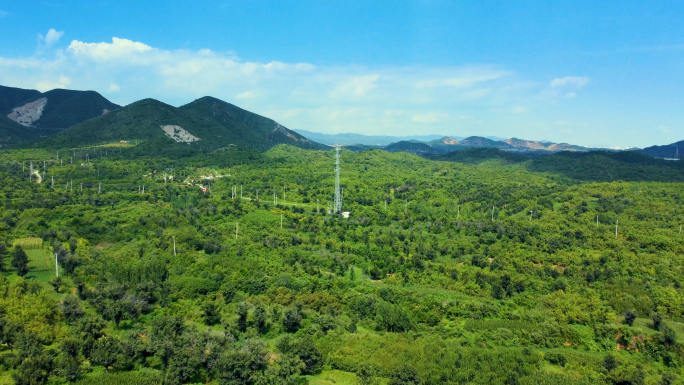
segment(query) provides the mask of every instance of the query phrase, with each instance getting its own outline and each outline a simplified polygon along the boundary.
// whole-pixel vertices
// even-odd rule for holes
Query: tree
[[[609,354],[605,356],[602,364],[606,370],[610,372],[611,371],[617,368],[618,364],[616,358],[611,354]]]
[[[305,364],[305,373],[310,374],[317,372],[321,367],[323,363],[323,356],[315,345],[313,341],[310,337],[306,337],[292,342],[288,350],[288,353],[297,357]]]
[[[247,320],[249,307],[246,303],[242,302],[237,307],[237,311],[238,319],[237,323],[238,329],[239,331],[244,333],[247,329]]]
[[[82,373],[78,356],[79,356],[80,344],[76,339],[67,339],[62,343],[61,354],[58,360],[57,359],[56,369],[59,374],[71,382],[75,381]]]
[[[662,324],[663,318],[661,314],[657,313],[653,313],[651,316],[652,321],[653,323],[652,325],[654,329],[659,330],[660,330]]]
[[[380,326],[388,331],[395,332],[402,332],[410,330],[412,327],[412,322],[408,312],[398,305],[393,305],[386,302],[380,302],[376,308],[376,320]]]
[[[110,303],[108,310],[109,315],[110,319],[114,321],[117,330],[121,321],[127,319],[131,318],[131,310],[128,301],[122,300],[117,300]]]
[[[96,341],[90,358],[93,363],[104,366],[106,372],[108,371],[108,367],[113,365],[117,361],[119,353],[120,347],[119,341],[111,337],[103,337]]]
[[[297,309],[290,309],[286,311],[282,320],[282,324],[285,330],[290,333],[296,332],[302,319],[301,312]]]
[[[220,314],[220,308],[215,302],[211,301],[207,301],[202,304],[202,309],[205,322],[208,326],[212,326],[220,322],[221,319]]]
[[[669,325],[662,323],[660,329],[662,333],[663,344],[668,347],[672,346],[676,343],[677,337],[676,332]]]
[[[372,385],[375,381],[375,377],[378,371],[374,367],[366,363],[362,363],[357,367],[355,372],[359,385]]]
[[[626,311],[624,316],[625,318],[625,323],[629,325],[629,326],[633,326],[634,323],[637,317],[637,313],[634,310],[630,309]]]
[[[5,264],[5,260],[7,252],[6,246],[4,242],[0,242],[0,272],[6,272]]]
[[[74,322],[81,318],[84,313],[80,306],[78,299],[71,295],[65,295],[59,305],[66,319],[70,322]]]
[[[227,385],[250,384],[252,378],[256,376],[265,369],[266,359],[266,353],[263,344],[256,342],[248,341],[243,347],[234,349],[229,349],[220,357],[215,369],[219,385]]]
[[[258,330],[262,330],[265,326],[266,325],[267,315],[265,307],[260,302],[258,303],[257,303],[254,309],[254,317],[255,325]]]
[[[15,246],[11,263],[14,268],[19,276],[25,276],[29,272],[28,263],[28,257],[26,253],[21,246]]]
[[[6,318],[2,317],[0,320],[0,343],[4,343],[9,347],[11,352],[13,350],[15,343],[19,335],[23,332],[23,328],[22,324]]]
[[[12,377],[17,385],[29,385],[42,384],[46,383],[49,376],[53,368],[54,357],[50,354],[45,352],[42,352],[34,356],[24,359],[13,374]]]
[[[396,368],[390,373],[390,380],[388,385],[418,385],[422,384],[422,380],[417,372],[412,366],[407,365],[403,365]]]

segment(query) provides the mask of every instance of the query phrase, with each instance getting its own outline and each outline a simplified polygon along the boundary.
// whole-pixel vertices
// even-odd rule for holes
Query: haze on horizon
[[[119,105],[150,97],[177,106],[208,94],[274,119],[288,127],[323,133],[358,133],[370,135],[408,135],[497,136],[561,142],[597,147],[643,147],[683,140],[684,38],[684,3],[596,2],[584,1],[551,5],[536,1],[492,2],[454,2],[434,1],[353,3],[345,2],[253,1],[239,4],[175,2],[172,8],[159,1],[139,2],[126,1],[90,3],[67,1],[51,3],[8,3],[0,6],[0,85],[47,90],[55,88],[94,89]]]

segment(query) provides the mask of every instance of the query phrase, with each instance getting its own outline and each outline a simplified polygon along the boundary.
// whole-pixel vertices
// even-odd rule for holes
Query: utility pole
[[[336,152],[335,165],[335,186],[334,209],[334,213],[338,213],[342,211],[342,197],[340,187],[340,145],[336,145],[335,148]]]
[[[172,236],[173,242],[173,246],[174,258],[176,255],[176,249],[175,236]]]

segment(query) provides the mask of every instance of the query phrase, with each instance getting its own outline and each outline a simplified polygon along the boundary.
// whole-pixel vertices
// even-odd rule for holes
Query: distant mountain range
[[[324,144],[341,144],[352,150],[362,150],[368,147],[379,147],[392,152],[404,151],[421,155],[445,153],[462,149],[473,148],[496,148],[512,152],[525,152],[531,155],[562,151],[591,151],[597,149],[564,143],[555,143],[548,141],[533,141],[515,138],[505,139],[492,136],[483,137],[479,136],[468,137],[431,135],[398,137],[394,136],[371,136],[350,133],[336,134],[324,134],[303,130],[294,130],[308,138]],[[609,149],[598,149],[604,150],[613,151]]]
[[[495,149],[527,156],[541,155],[563,151],[582,152],[597,150],[614,151],[609,149],[596,149],[564,143],[525,140],[516,138],[504,139],[498,137],[422,135],[400,137],[396,136],[370,136],[359,134],[324,134],[301,130],[291,130],[274,121],[215,98],[207,96],[180,107],[174,107],[153,99],[144,99],[124,107],[114,104],[96,92],[56,89],[47,92],[0,86],[0,147],[20,145],[24,146],[66,148],[134,140],[143,141],[149,146],[187,148],[193,147],[218,148],[233,145],[263,151],[275,145],[283,143],[302,148],[325,149],[332,144],[340,144],[354,151],[361,151],[370,147],[378,147],[391,152],[408,152],[420,155],[437,155],[465,149]],[[631,150],[659,158],[680,158],[680,149],[684,150],[684,140],[672,144]]]

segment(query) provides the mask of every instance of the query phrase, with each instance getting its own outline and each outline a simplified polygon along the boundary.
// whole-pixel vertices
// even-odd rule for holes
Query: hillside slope
[[[12,120],[25,126],[30,126],[42,129],[64,129],[92,118],[100,116],[109,111],[116,110],[119,106],[111,102],[95,91],[83,91],[56,89],[41,93],[40,91],[0,86],[0,113]]]
[[[41,134],[45,135],[46,131],[42,131],[32,127],[25,127],[15,122],[3,115],[0,115],[0,147],[4,147],[19,144],[36,141],[41,137]]]
[[[639,151],[640,153],[654,157],[665,158],[680,158],[684,149],[684,141],[680,141],[668,145],[656,146],[647,147]]]
[[[206,97],[179,108],[177,108],[153,99],[144,99],[100,117],[84,122],[40,142],[36,146],[62,148],[125,141],[140,140],[155,148],[186,146],[190,145],[199,147],[216,149],[231,145],[260,150],[267,149],[277,144],[285,143],[304,148],[322,149],[326,147],[310,141],[280,125],[272,120],[252,113],[216,99]]]
[[[243,109],[231,104],[215,98],[207,96],[196,100],[179,108],[180,111],[193,116],[200,121],[219,125],[224,128],[219,135],[222,143],[239,145],[260,150],[265,150],[277,144],[288,144],[298,147],[310,149],[323,149],[328,147],[314,142],[270,119]]]

